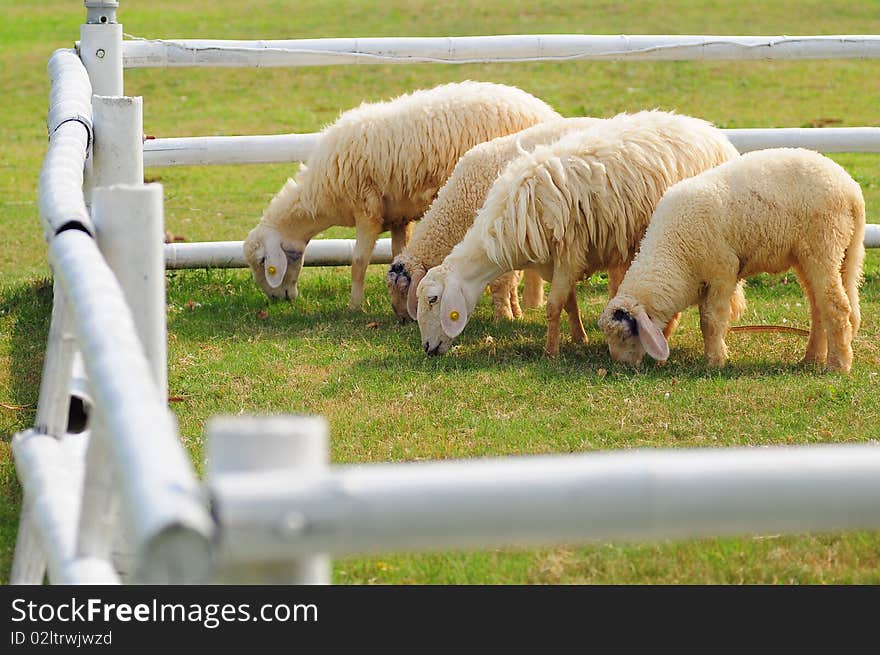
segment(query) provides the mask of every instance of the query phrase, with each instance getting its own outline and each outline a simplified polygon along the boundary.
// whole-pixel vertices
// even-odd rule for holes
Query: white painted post
[[[206,471],[209,489],[215,480],[240,472],[272,471],[288,473],[292,479],[305,483],[316,481],[327,474],[329,459],[328,427],[325,418],[318,416],[283,416],[243,417],[216,417],[210,420],[207,427]],[[314,554],[272,562],[224,561],[222,542],[217,582],[232,584],[329,584],[331,580],[331,559],[326,554]],[[293,508],[279,522],[276,528],[284,539],[295,539],[298,534],[311,528]],[[215,508],[220,524],[220,534],[224,534],[222,499],[214,497]]]
[[[34,510],[34,500],[25,494],[23,499],[10,579],[10,585],[42,585],[47,567],[47,558],[38,533],[33,522]]]
[[[60,288],[55,284],[52,315],[42,373],[35,425],[35,431],[59,439],[67,432],[70,406],[70,389],[73,362],[76,352],[76,340],[67,303]],[[47,558],[31,518],[33,511],[33,501],[26,496],[23,501],[10,582],[14,584],[42,584],[46,572]]]
[[[78,44],[78,53],[88,75],[93,96],[124,96],[122,25],[116,22],[116,9],[119,3],[111,0],[85,0],[84,5],[87,10],[87,23],[81,25],[80,40]],[[134,182],[127,179],[105,180],[95,176],[93,169],[93,159],[87,159],[85,169],[84,192],[87,205],[91,203],[91,190],[97,186],[106,186],[115,182]],[[95,143],[95,152],[101,146]],[[139,136],[143,134],[141,125]]]
[[[158,184],[119,184],[114,186],[95,188],[94,195],[93,221],[95,225],[97,242],[102,254],[119,281],[134,319],[136,330],[150,364],[154,379],[163,401],[167,400],[167,337],[165,305],[164,225],[162,186]]]
[[[75,551],[77,559],[93,559],[111,562],[113,558],[113,545],[115,540],[120,542],[119,550],[124,553],[124,561],[129,562],[131,558],[130,554],[133,550],[129,540],[118,535],[120,524],[119,515],[119,499],[114,474],[114,465],[106,444],[108,437],[105,424],[98,414],[92,418],[91,433],[84,459],[84,476],[76,536]],[[131,567],[129,563],[124,572],[128,576]]]
[[[116,184],[142,184],[144,180],[143,139],[143,98],[137,97],[93,95],[92,99],[94,134],[94,144],[91,182],[96,186],[106,187]]]
[[[69,392],[74,354],[76,349],[76,340],[66,300],[56,284],[54,288],[54,300],[46,353],[44,360],[35,426],[38,432],[59,438],[66,434],[70,400]]]
[[[118,96],[123,95],[123,70],[122,25],[116,22],[115,10],[119,2],[85,0],[84,4],[87,9],[87,23],[81,26],[79,50],[81,58],[88,72],[94,95]]]
[[[122,288],[163,405],[167,397],[167,386],[164,257],[162,185],[119,185],[94,189],[93,218],[98,246]],[[119,506],[110,454],[107,449],[106,428],[96,417],[93,434],[86,457],[86,470],[76,554],[81,558],[110,559],[111,552],[124,580],[134,573],[133,548],[125,534],[116,534],[116,529],[125,525],[118,517]],[[140,98],[95,98],[96,114],[119,114],[140,116]],[[99,164],[96,157],[95,169],[100,170],[124,151],[121,147]],[[116,121],[105,120],[101,122],[110,132],[117,125]],[[119,169],[108,170],[106,175],[111,176],[125,170],[122,164]],[[115,535],[117,542],[114,549],[110,547]]]

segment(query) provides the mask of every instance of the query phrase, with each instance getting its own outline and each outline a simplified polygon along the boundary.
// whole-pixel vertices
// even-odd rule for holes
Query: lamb
[[[852,340],[860,327],[859,288],[864,256],[865,206],[860,187],[841,166],[819,153],[802,149],[779,148],[752,152],[670,188],[659,203],[636,258],[617,292],[598,319],[614,359],[638,366],[645,352],[660,362],[669,357],[669,347],[659,329],[669,317],[691,305],[698,304],[705,357],[709,365],[720,367],[728,361],[728,350],[724,339],[728,326],[727,303],[739,280],[762,272],[777,273],[793,268],[809,301],[811,328],[803,363],[826,363],[829,369],[848,373],[852,364]]]
[[[485,199],[487,192],[506,164],[516,157],[520,149],[530,150],[540,144],[547,144],[573,131],[588,128],[600,120],[593,118],[568,118],[535,125],[517,133],[497,138],[475,146],[460,159],[453,172],[416,228],[409,244],[393,261],[386,277],[387,287],[394,312],[401,321],[417,318],[417,303],[416,290],[427,270],[440,264],[473,223],[477,211]],[[517,295],[518,274],[508,271],[490,284],[496,318],[518,318],[521,314]],[[536,271],[527,269],[525,275],[524,303],[526,307],[537,307],[543,304],[543,282]]]
[[[444,354],[462,331],[487,281],[506,271],[528,266],[537,268],[552,284],[547,303],[548,324],[545,353],[552,358],[559,352],[559,320],[563,306],[568,313],[573,341],[586,342],[586,335],[578,313],[575,283],[596,270],[625,271],[634,255],[652,213],[663,192],[673,184],[739,155],[723,134],[706,121],[661,111],[645,111],[632,114],[620,114],[588,129],[570,134],[549,146],[540,146],[512,161],[494,183],[470,230],[439,266],[429,271],[418,286],[418,319],[425,353]],[[613,295],[619,279],[612,275],[608,283]]]
[[[323,132],[319,144],[295,180],[289,179],[265,210],[261,220],[244,241],[244,253],[257,283],[269,297],[293,300],[298,296],[297,281],[301,271],[303,253],[310,239],[332,225],[354,226],[357,234],[352,263],[352,285],[349,308],[360,308],[364,292],[364,277],[376,240],[382,231],[391,229],[393,254],[398,254],[412,232],[410,223],[423,214],[463,153],[478,143],[560,116],[547,104],[519,88],[490,83],[466,81],[413,92],[386,102],[366,104],[345,112]]]

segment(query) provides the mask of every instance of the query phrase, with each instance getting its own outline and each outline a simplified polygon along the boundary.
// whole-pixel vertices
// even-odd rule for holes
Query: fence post
[[[53,306],[46,352],[44,358],[35,424],[35,431],[59,439],[67,432],[71,402],[69,391],[76,344],[66,300],[56,282],[54,286]],[[42,584],[47,566],[47,558],[36,534],[36,529],[32,522],[33,500],[26,496],[23,500],[10,580],[11,584]]]
[[[167,335],[165,301],[165,286],[163,193],[161,184],[119,184],[95,189],[93,215],[98,247],[120,284],[133,317],[137,334],[143,346],[154,380],[163,402],[167,401]]]
[[[45,576],[47,567],[47,557],[33,522],[34,508],[34,500],[25,494],[23,498],[13,559],[13,563],[9,582],[13,585],[42,585]]]
[[[74,354],[76,347],[76,338],[73,332],[67,302],[57,284],[55,284],[53,305],[47,347],[44,360],[35,425],[36,431],[58,438],[66,434],[70,401],[69,392]]]
[[[116,8],[119,2],[94,0],[85,0],[84,5],[87,10],[86,24],[81,25],[80,38],[80,56],[88,72],[94,94],[98,95],[123,96],[123,76],[122,25],[116,22]]]
[[[132,97],[94,94],[92,98],[94,141],[91,182],[96,186],[106,187],[118,184],[142,184],[144,180],[143,145],[143,97]]]
[[[240,472],[283,470],[302,479],[319,479],[328,472],[329,456],[328,427],[325,418],[318,416],[300,416],[230,417],[211,418],[207,427],[206,460],[205,466],[208,486],[211,490],[213,481],[227,475],[232,476]],[[246,562],[223,561],[223,545],[221,542],[217,582],[229,584],[329,584],[331,580],[331,564],[329,556],[320,554],[275,562],[250,563]],[[280,538],[290,538],[299,530],[307,530],[309,526],[300,524],[298,514],[293,510],[278,527]],[[213,496],[214,508],[219,525],[220,535],[224,539],[223,510],[223,499]]]
[[[164,404],[167,384],[162,187],[157,184],[145,185],[139,184],[96,188],[94,194],[93,218],[98,246],[121,286],[135,322],[135,327],[151,368],[154,380]],[[118,515],[118,500],[111,461],[104,437],[98,433],[107,427],[95,420],[86,459],[86,470],[77,546],[78,557],[109,558],[113,549],[113,558],[124,580],[133,572],[133,548],[123,534],[116,534],[117,544],[110,548],[117,527],[121,525]],[[130,105],[114,103],[117,107],[125,107]],[[126,99],[99,99],[104,100],[130,100]]]

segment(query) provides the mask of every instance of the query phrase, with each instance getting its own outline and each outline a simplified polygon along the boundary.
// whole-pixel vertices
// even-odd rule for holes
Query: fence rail
[[[125,68],[193,66],[258,67],[342,65],[346,64],[477,63],[510,63],[534,61],[620,60],[633,61],[728,60],[783,60],[839,58],[880,58],[880,35],[798,36],[611,35],[495,35],[497,36],[340,38],[288,40],[208,40],[201,39],[157,40],[138,39],[124,41],[123,59]]]
[[[214,473],[208,478],[220,522],[225,526],[221,550],[224,561],[273,561],[312,553],[345,554],[583,542],[597,540],[647,540],[733,535],[880,528],[880,445],[842,445],[830,446],[610,452],[576,455],[330,467],[297,477],[282,468]]]
[[[153,138],[144,141],[144,166],[218,165],[271,163],[305,162],[317,146],[321,133],[271,135]],[[848,127],[844,128],[755,128],[722,130],[740,152],[779,147],[801,147],[829,153],[842,152],[869,152],[880,153],[880,127]]]

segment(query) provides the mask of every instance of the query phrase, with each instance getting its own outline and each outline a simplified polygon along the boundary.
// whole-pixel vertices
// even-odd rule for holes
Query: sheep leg
[[[805,364],[816,363],[822,364],[827,360],[828,342],[826,333],[815,294],[804,273],[800,266],[795,266],[795,271],[800,285],[808,300],[810,311],[810,333],[805,355],[801,361]]]
[[[526,308],[538,308],[544,305],[545,301],[544,296],[544,281],[540,273],[536,270],[527,267],[524,272],[523,306]]]
[[[625,265],[617,265],[608,268],[608,288],[609,298],[612,299],[616,296],[618,289],[628,269],[629,263]]]
[[[409,241],[414,228],[414,222],[409,222],[402,224],[399,223],[391,226],[392,252],[392,257],[396,257],[405,248]]]
[[[551,358],[557,357],[559,352],[560,332],[559,326],[562,309],[566,308],[569,312],[569,317],[572,327],[572,335],[575,340],[579,336],[575,331],[575,319],[580,326],[581,331],[585,337],[577,308],[577,302],[575,296],[573,314],[571,308],[571,298],[574,288],[574,281],[571,275],[557,268],[553,273],[551,288],[547,300],[546,310],[547,314],[547,331],[545,349],[545,355]]]
[[[836,265],[826,257],[820,260],[814,257],[802,264],[806,284],[815,298],[815,305],[820,317],[820,322],[827,335],[827,347],[828,351],[827,368],[834,371],[849,372],[852,362],[852,327],[850,321],[851,306],[843,286],[839,272],[840,264]]]
[[[352,310],[360,309],[363,300],[365,283],[365,276],[375,244],[381,232],[381,222],[377,223],[373,221],[357,221],[356,228],[356,237],[351,268],[352,272],[352,284],[351,295],[348,308]]]
[[[570,328],[573,343],[588,344],[588,338],[582,322],[579,310],[576,290],[575,286],[572,286],[566,303],[565,308],[569,318]]]
[[[730,306],[731,298],[736,289],[737,279],[734,275],[730,279],[711,282],[700,305],[700,326],[704,341],[704,354],[709,365],[715,367],[722,367],[726,364],[728,357],[728,351],[724,338],[726,334],[730,317]]]
[[[514,318],[522,318],[522,310],[520,306],[518,288],[519,282],[522,278],[522,271],[512,271],[512,282],[509,288],[509,299],[511,311]]]
[[[668,341],[674,333],[680,321],[681,316],[681,312],[678,312],[672,317],[663,330],[663,335]]]
[[[521,311],[516,297],[517,291],[517,275],[516,271],[511,271],[500,276],[490,283],[494,313],[496,319],[506,319],[510,320],[521,317]]]

